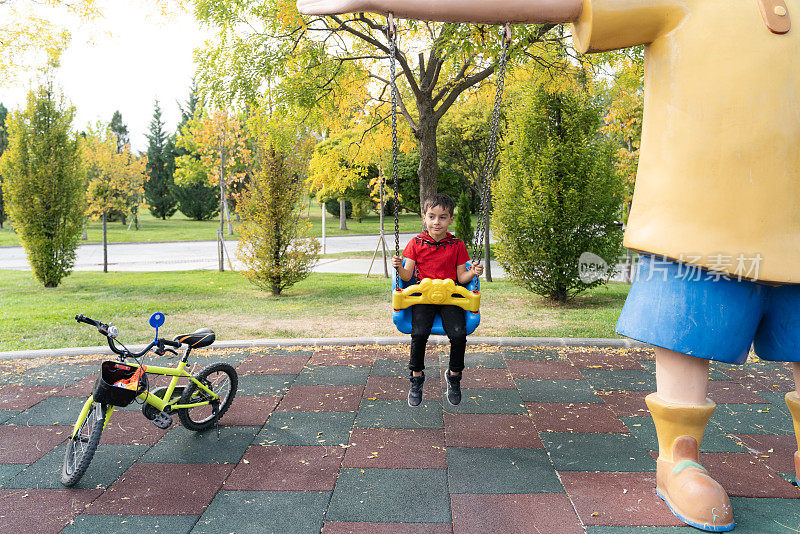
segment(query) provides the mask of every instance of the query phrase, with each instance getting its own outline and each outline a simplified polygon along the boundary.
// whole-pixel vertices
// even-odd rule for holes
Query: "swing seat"
[[[440,280],[426,279],[418,283],[414,277],[407,282],[398,277],[397,271],[393,269],[393,288],[397,287],[401,289],[392,291],[393,319],[395,325],[401,333],[410,334],[412,330],[412,319],[411,306],[418,304],[456,305],[464,308],[467,335],[471,335],[480,323],[479,305],[480,301],[480,287],[479,278],[475,277],[465,286],[457,286],[453,280]],[[447,335],[442,324],[441,316],[437,312],[430,334],[439,335]],[[473,267],[468,261],[465,265],[468,271]]]

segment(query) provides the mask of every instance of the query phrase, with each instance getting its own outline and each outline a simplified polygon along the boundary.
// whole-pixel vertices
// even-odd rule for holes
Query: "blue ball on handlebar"
[[[161,312],[157,312],[152,314],[149,320],[150,326],[154,328],[158,328],[164,324],[165,320],[165,315]]]

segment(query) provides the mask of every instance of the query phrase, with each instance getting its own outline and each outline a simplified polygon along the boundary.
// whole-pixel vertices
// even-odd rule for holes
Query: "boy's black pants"
[[[412,317],[411,349],[409,369],[413,371],[422,371],[424,367],[424,360],[427,341],[437,312],[441,315],[443,327],[451,343],[449,370],[454,373],[461,372],[464,368],[464,360],[466,344],[466,335],[465,314],[463,309],[457,306],[451,305],[418,304],[411,307]]]

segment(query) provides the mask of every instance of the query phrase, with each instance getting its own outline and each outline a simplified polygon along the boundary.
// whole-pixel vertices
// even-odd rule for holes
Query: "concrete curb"
[[[628,339],[598,338],[558,338],[536,337],[473,337],[468,338],[468,345],[486,345],[502,347],[519,347],[530,346],[553,347],[592,347],[615,348],[641,348],[650,346],[644,343]],[[210,348],[230,349],[239,348],[261,348],[299,346],[383,345],[395,345],[409,343],[409,336],[400,337],[364,337],[342,338],[300,338],[217,341]],[[108,346],[94,346],[57,349],[41,349],[37,350],[0,352],[0,360],[25,359],[67,356],[79,356],[97,354],[113,354]],[[439,345],[450,344],[446,336],[431,336],[429,343]],[[147,345],[137,345],[128,347],[134,351],[140,351]]]

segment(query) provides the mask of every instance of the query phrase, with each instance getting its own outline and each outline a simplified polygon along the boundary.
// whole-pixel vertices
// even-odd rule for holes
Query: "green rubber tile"
[[[388,359],[379,359],[375,361],[372,367],[371,375],[377,377],[389,377],[408,378],[410,371],[408,367],[408,360]],[[431,373],[429,361],[426,361],[427,374]]]
[[[342,469],[339,476],[325,520],[335,522],[427,523],[451,523],[451,518],[447,474],[445,469]]]
[[[783,406],[774,404],[723,404],[717,406],[712,418],[711,422],[719,425],[724,432],[734,434],[792,434],[794,430],[791,416],[785,404]]]
[[[364,386],[370,373],[370,367],[359,366],[330,365],[332,366],[316,366],[304,368],[295,381],[295,385],[306,386]]]
[[[287,412],[273,412],[264,428],[256,437],[252,444],[271,445],[336,445],[348,443],[356,414],[352,412]]]
[[[164,437],[144,454],[140,461],[148,463],[226,463],[237,464],[259,431],[261,427],[247,426],[220,426],[220,435],[218,440],[215,427],[201,432],[190,431],[181,426],[174,426]]]
[[[106,445],[100,444],[86,472],[74,487],[79,488],[91,489],[99,487],[109,487],[145,452],[148,447],[143,445]],[[62,489],[60,479],[65,455],[66,445],[61,445],[32,464],[5,483],[3,488],[23,488]]]
[[[732,368],[733,366],[728,365],[717,362],[711,362],[709,368],[709,379],[715,381],[732,381],[731,377],[725,374],[724,370]],[[653,361],[643,361],[639,362],[644,368],[654,373],[656,367],[654,359]]]
[[[5,483],[11,479],[23,470],[29,465],[25,464],[0,464],[0,487],[5,487]]]
[[[786,407],[785,394],[786,393],[774,391],[772,392],[759,392],[758,396],[766,400],[771,404],[775,405],[779,407],[779,409],[784,410],[788,413],[788,408]]]
[[[700,531],[692,527],[629,527],[607,526],[586,526],[586,534],[698,534]]]
[[[734,497],[730,499],[733,508],[736,525],[734,532],[757,533],[783,533],[790,534],[800,531],[800,499],[738,498]]]
[[[505,369],[507,366],[503,357],[499,352],[493,353],[471,353],[467,352],[465,355],[465,366],[467,370],[484,368],[489,369]],[[446,355],[439,358],[440,367],[445,368],[449,367],[449,356]]]
[[[142,533],[188,534],[200,516],[157,516],[135,515],[92,515],[84,514],[79,516],[60,533],[63,534],[78,534],[108,532],[123,533],[123,532]]]
[[[45,399],[28,409],[18,414],[6,422],[18,425],[36,425],[40,426],[59,425],[74,425],[86,400],[85,398],[52,396]]]
[[[522,400],[526,402],[564,402],[587,403],[601,403],[602,399],[597,395],[587,380],[552,380],[530,379],[516,379],[515,381],[520,392]]]
[[[193,352],[190,356],[191,363],[197,363],[198,369],[202,366],[206,366],[218,362],[222,362],[227,363],[235,367],[241,363],[246,358],[250,356],[250,350],[238,351],[219,351],[211,349],[207,354],[203,353],[206,351]]]
[[[242,375],[238,376],[238,384],[237,395],[251,396],[253,395],[268,396],[283,395],[295,381],[295,375],[255,374],[257,375]]]
[[[18,410],[0,410],[0,424],[8,422],[15,418],[15,417],[22,412]]]
[[[499,351],[500,355],[506,359],[525,360],[536,360],[559,359],[560,355],[558,350],[554,348],[501,348]]]
[[[438,429],[444,428],[441,403],[431,401],[425,401],[417,407],[410,407],[406,400],[377,399],[373,400],[366,399],[361,402],[355,422],[355,428],[396,428],[419,429],[429,428]]]
[[[68,386],[84,378],[89,375],[98,371],[99,364],[81,365],[51,364],[28,370],[24,373],[4,378],[9,383],[27,385],[52,386]]]
[[[555,468],[560,471],[642,472],[655,472],[656,463],[647,450],[633,434],[579,433],[545,433],[540,433],[540,437],[549,453]]]
[[[447,447],[447,455],[449,487],[452,493],[495,494],[564,493],[564,489],[548,457],[547,452],[541,449],[464,448],[456,447]]]
[[[491,414],[526,414],[527,410],[517,389],[462,389],[462,402],[456,406],[451,405],[447,399],[447,390],[443,390],[442,405],[446,413]]]
[[[648,391],[656,390],[655,374],[649,370],[626,369],[622,370],[588,369],[584,369],[580,371],[586,379],[590,382],[595,389],[600,390]]]
[[[326,507],[330,499],[331,492],[301,491],[220,491],[200,518],[191,532],[195,534],[235,534],[302,533],[321,532]]]
[[[714,420],[712,417],[712,423],[708,426],[704,435],[700,450],[703,452],[723,452],[740,453],[745,452],[745,449],[737,444],[734,440],[730,438],[716,426],[714,424]],[[625,417],[620,419],[639,440],[643,447],[647,450],[658,451],[658,444],[654,422],[650,417]]]

